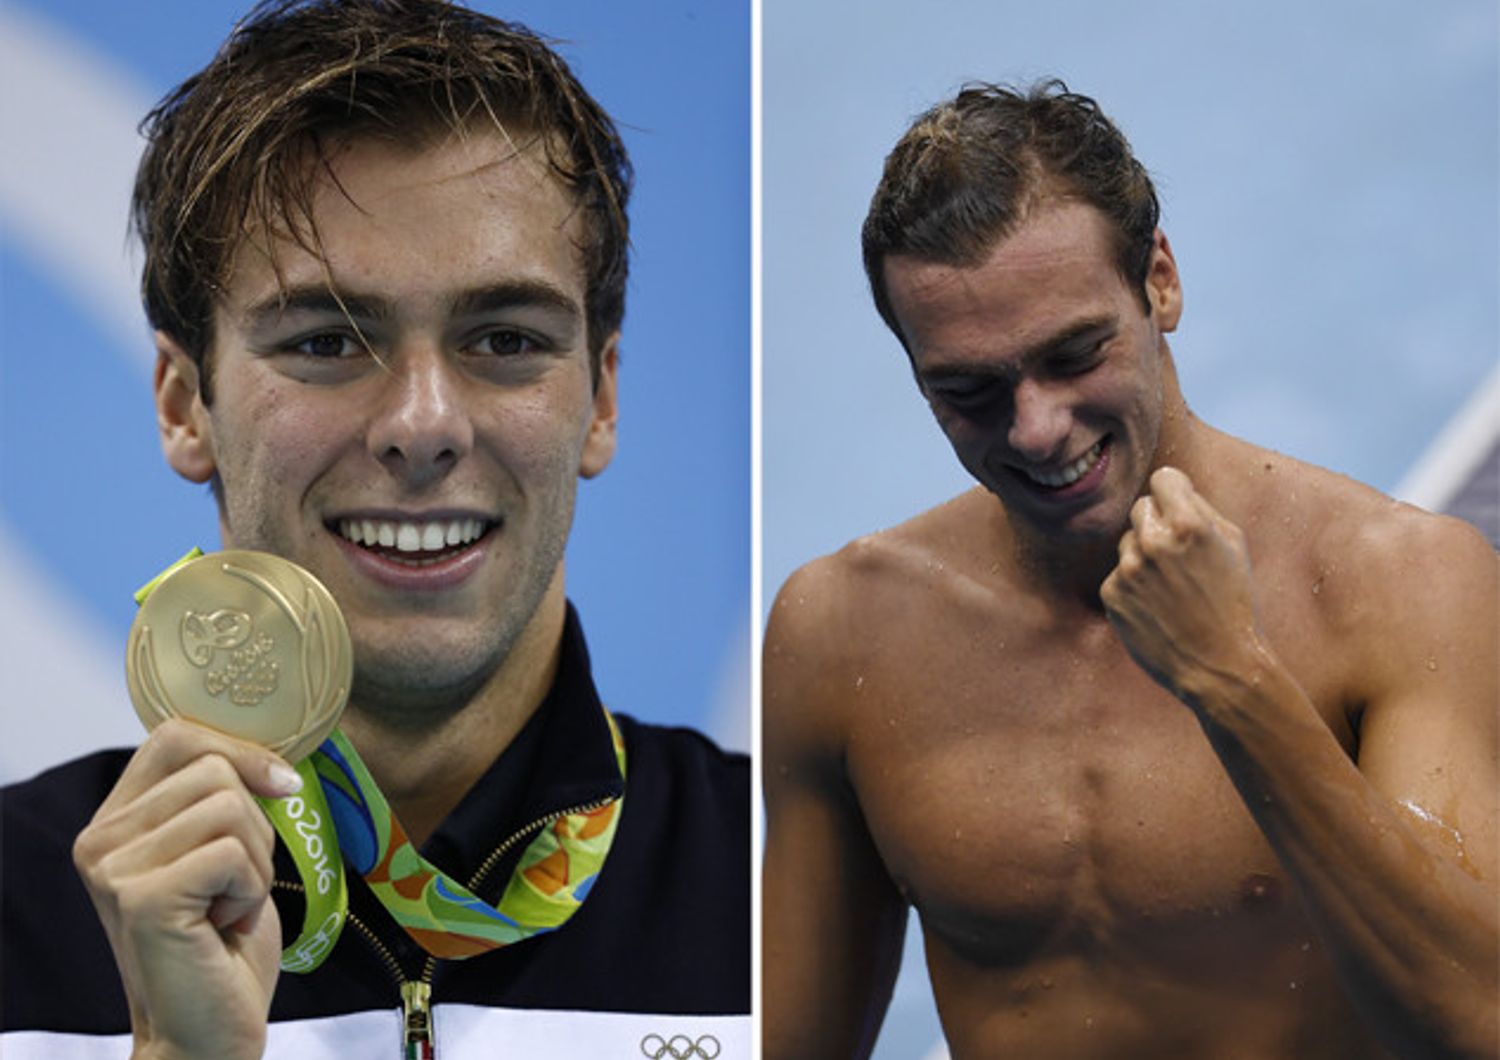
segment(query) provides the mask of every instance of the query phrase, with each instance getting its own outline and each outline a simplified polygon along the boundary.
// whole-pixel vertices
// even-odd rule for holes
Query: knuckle
[[[194,768],[202,774],[202,778],[214,787],[231,792],[243,789],[238,771],[228,757],[218,751],[210,750],[201,754],[194,762]]]
[[[75,868],[86,882],[94,878],[96,868],[103,854],[96,830],[88,827],[76,837],[72,847],[72,858]]]

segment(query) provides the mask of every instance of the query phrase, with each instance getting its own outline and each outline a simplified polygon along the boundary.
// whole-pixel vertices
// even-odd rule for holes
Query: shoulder
[[[998,508],[992,497],[977,487],[898,525],[856,538],[835,553],[815,559],[795,572],[778,592],[769,617],[766,637],[768,666],[809,656],[822,668],[862,653],[888,633],[892,622],[908,612],[924,590],[951,585],[953,575],[962,574],[967,558],[977,552],[975,537],[983,533]]]
[[[569,928],[566,966],[576,961],[606,973],[586,976],[598,985],[598,1006],[625,1011],[696,1013],[748,1013],[752,852],[749,756],[724,750],[696,731],[648,724],[616,714],[628,751],[626,789],[618,833],[599,881],[580,914],[578,929]]]
[[[616,715],[627,746],[626,822],[647,820],[654,825],[665,825],[661,834],[685,845],[709,844],[724,850],[744,850],[748,872],[750,813],[750,762],[747,754],[724,750],[697,730],[643,723],[627,715]]]
[[[108,794],[132,754],[123,750],[97,753],[48,770],[27,781],[0,789],[0,939],[0,1025],[6,1030],[64,1031],[90,1034],[117,1033],[128,1029],[128,1015],[106,938],[72,862],[72,843]],[[79,997],[89,998],[89,1005],[77,1005]]]
[[[73,840],[110,792],[130,759],[132,750],[119,749],[98,752],[48,769],[27,780],[0,789],[0,811],[3,815],[5,841],[8,846],[18,831],[30,841],[65,844],[70,850]]]
[[[684,790],[707,794],[748,807],[750,770],[749,756],[745,753],[725,750],[699,731],[684,727],[673,727],[641,722],[628,715],[615,714],[626,741],[630,782],[648,784],[669,794]]]
[[[762,711],[769,758],[812,756],[827,762],[840,757],[862,683],[892,665],[912,644],[931,637],[978,592],[973,566],[994,551],[984,536],[992,532],[999,505],[990,494],[976,487],[899,525],[857,538],[836,552],[809,562],[786,580],[769,613],[764,642]]]
[[[1236,451],[1232,459],[1252,468],[1241,480],[1239,506],[1253,550],[1288,566],[1294,574],[1308,574],[1327,594],[1321,602],[1326,610],[1344,604],[1358,608],[1374,595],[1404,592],[1432,577],[1443,578],[1458,570],[1483,582],[1495,576],[1495,553],[1479,531],[1466,522],[1410,506],[1344,475],[1240,442],[1244,455]]]
[[[1338,474],[1282,457],[1267,460],[1265,476],[1254,483],[1255,530],[1249,534],[1257,568],[1265,570],[1279,597],[1270,606],[1303,608],[1324,638],[1342,660],[1355,686],[1363,692],[1411,680],[1407,671],[1449,654],[1452,646],[1467,645],[1467,653],[1494,666],[1497,615],[1500,611],[1500,558],[1478,530],[1464,521],[1418,509]]]
[[[1430,513],[1406,504],[1386,502],[1324,533],[1322,553],[1332,562],[1341,562],[1351,576],[1346,579],[1344,625],[1369,632],[1383,647],[1380,658],[1390,664],[1412,651],[1429,660],[1463,642],[1494,665],[1500,604],[1500,558],[1476,527],[1457,519]]]
[[[1335,474],[1315,468],[1306,478],[1312,489],[1313,520],[1308,537],[1308,556],[1341,590],[1330,597],[1330,604],[1344,603],[1352,620],[1375,609],[1416,615],[1438,606],[1444,609],[1495,595],[1500,568],[1496,553],[1477,528],[1462,520],[1417,508]]]

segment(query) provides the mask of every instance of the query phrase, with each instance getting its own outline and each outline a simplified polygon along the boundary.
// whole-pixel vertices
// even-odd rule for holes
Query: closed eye
[[[1105,359],[1105,347],[1113,336],[1111,332],[1102,336],[1082,347],[1057,351],[1045,361],[1046,371],[1054,377],[1067,377],[1083,375],[1096,367]]]
[[[997,379],[955,377],[928,384],[928,393],[947,405],[960,410],[973,410],[983,408],[1000,397],[1004,388],[1003,384]]]

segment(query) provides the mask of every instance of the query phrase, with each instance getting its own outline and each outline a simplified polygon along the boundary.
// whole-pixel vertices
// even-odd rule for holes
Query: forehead
[[[295,236],[284,228],[249,232],[234,257],[222,290],[229,308],[255,301],[278,288],[331,282],[335,288],[409,299],[432,298],[483,283],[535,280],[583,294],[582,219],[569,192],[547,164],[544,145],[535,137],[489,131],[402,143],[373,138],[356,139],[332,147],[314,182],[310,199],[312,224],[300,224]]]
[[[943,264],[896,255],[884,262],[887,291],[908,348],[919,363],[936,358],[945,361],[1023,350],[1080,320],[1099,317],[1128,308],[1129,292],[1116,267],[1111,232],[1107,219],[1092,205],[1068,201],[1040,204],[1014,233],[997,243],[978,264],[968,266]]]

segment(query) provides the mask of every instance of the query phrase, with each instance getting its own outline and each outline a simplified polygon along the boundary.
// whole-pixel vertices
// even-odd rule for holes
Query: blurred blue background
[[[0,716],[0,781],[16,780],[69,755],[138,739],[138,726],[125,694],[122,662],[133,589],[192,544],[217,547],[216,513],[206,490],[177,480],[160,457],[150,397],[151,343],[137,297],[138,257],[126,239],[126,203],[140,147],[135,124],[162,94],[207,62],[249,1],[181,0],[144,5],[88,0],[6,0],[0,7],[0,490],[0,642],[8,685]],[[559,51],[620,125],[636,167],[632,268],[622,349],[620,446],[617,460],[602,478],[582,484],[568,570],[570,594],[581,608],[602,693],[612,708],[651,720],[702,726],[730,745],[749,748],[750,506],[750,11],[747,3],[649,1],[633,3],[525,1],[474,5],[564,41]]]
[[[884,158],[911,118],[970,78],[1024,83],[1053,74],[1098,100],[1122,127],[1156,180],[1185,289],[1185,316],[1173,344],[1187,400],[1203,420],[1236,434],[1391,491],[1493,368],[1497,355],[1497,200],[1500,188],[1496,5],[1493,0],[1452,0],[1420,6],[1394,0],[1262,0],[1246,3],[949,0],[934,4],[868,0],[856,9],[822,0],[763,0],[763,604],[797,566],[865,532],[895,524],[970,485],[917,395],[900,348],[870,306],[859,258],[859,228]],[[926,1057],[939,1039],[915,932],[908,937],[907,962],[876,1057]]]

